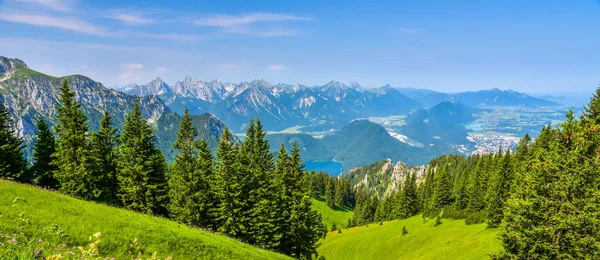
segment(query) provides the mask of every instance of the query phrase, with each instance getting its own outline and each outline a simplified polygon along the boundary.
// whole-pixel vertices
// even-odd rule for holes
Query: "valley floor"
[[[361,260],[368,259],[489,259],[489,255],[499,251],[502,247],[497,237],[497,229],[486,229],[486,224],[466,225],[463,220],[442,219],[442,224],[434,227],[435,219],[430,219],[424,224],[420,214],[409,219],[384,222],[383,225],[375,224],[347,229],[343,229],[340,235],[337,231],[328,233],[325,239],[320,240],[321,245],[318,249],[319,254],[330,260],[342,259],[346,260],[353,259]],[[405,225],[409,234],[402,235],[402,230]]]

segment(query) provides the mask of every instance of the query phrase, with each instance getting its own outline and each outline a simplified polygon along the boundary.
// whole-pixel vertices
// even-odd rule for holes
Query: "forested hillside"
[[[218,232],[246,243],[301,259],[318,258],[318,240],[326,239],[326,230],[338,231],[356,226],[383,225],[385,221],[413,218],[420,214],[423,223],[432,223],[434,228],[452,223],[480,224],[497,231],[503,249],[488,253],[499,259],[555,258],[594,259],[600,257],[599,209],[600,187],[600,140],[597,134],[600,129],[600,87],[578,119],[571,110],[566,115],[566,120],[557,127],[545,126],[535,141],[525,134],[516,150],[499,149],[496,153],[469,156],[445,155],[434,159],[420,168],[388,160],[355,169],[344,175],[333,177],[325,173],[305,171],[298,146],[293,141],[290,152],[282,142],[277,153],[273,155],[261,120],[250,120],[244,140],[240,142],[225,128],[218,143],[216,158],[211,154],[207,140],[200,138],[192,117],[186,109],[181,119],[173,148],[176,155],[173,162],[169,165],[158,147],[154,130],[143,116],[139,103],[127,114],[122,129],[115,129],[110,114],[105,112],[97,132],[90,132],[85,114],[66,81],[61,86],[60,105],[56,106],[57,122],[53,130],[42,120],[38,121],[33,165],[29,166],[23,156],[22,140],[15,135],[7,109],[0,105],[0,178],[56,189],[66,195],[123,208],[133,211],[167,218],[194,227]],[[349,145],[354,141],[333,137],[331,149],[350,147],[367,150],[371,148]],[[410,232],[404,226],[400,235]],[[357,120],[355,124],[369,124]],[[339,214],[352,210],[353,214]]]
[[[597,133],[600,129],[600,87],[580,117],[576,118],[571,110],[566,115],[567,119],[557,127],[545,126],[536,141],[525,135],[515,151],[499,149],[495,154],[465,156],[449,155],[432,160],[427,166],[424,173],[414,172],[405,175],[400,186],[390,193],[382,193],[382,188],[374,188],[390,177],[385,172],[385,162],[356,170],[363,171],[364,181],[354,178],[355,174],[348,175],[356,190],[355,197],[356,202],[354,218],[351,224],[362,225],[397,219],[404,219],[421,213],[423,219],[430,219],[438,225],[444,225],[443,219],[464,219],[467,225],[485,223],[488,228],[499,228],[499,237],[504,249],[494,253],[496,258],[507,259],[567,258],[582,259],[593,259],[599,257],[600,242],[598,196],[600,192],[600,174],[596,171],[599,167],[600,143]]]
[[[232,135],[228,129],[224,129],[214,159],[206,139],[200,139],[191,116],[186,110],[181,120],[173,147],[176,155],[173,163],[169,165],[158,147],[155,132],[143,116],[139,104],[135,104],[132,111],[128,112],[121,130],[114,128],[110,114],[105,112],[97,132],[90,132],[85,114],[68,84],[65,80],[61,87],[60,104],[57,108],[56,138],[43,120],[38,122],[38,138],[34,151],[35,163],[29,168],[21,150],[22,143],[11,128],[11,119],[5,107],[0,104],[0,141],[1,145],[0,177],[25,183],[29,183],[57,190],[64,194],[151,215],[169,218],[180,223],[217,232],[264,249],[275,251],[297,258],[310,258],[316,255],[316,243],[325,232],[320,215],[311,208],[312,194],[297,146],[293,144],[290,153],[282,145],[275,159],[271,153],[269,144],[265,139],[265,132],[260,121],[250,121],[245,140],[240,143]]]

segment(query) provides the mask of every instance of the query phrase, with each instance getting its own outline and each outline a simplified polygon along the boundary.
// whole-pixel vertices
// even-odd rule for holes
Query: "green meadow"
[[[334,209],[329,208],[324,200],[312,200],[312,208],[321,214],[323,224],[325,224],[330,231],[332,226],[334,222],[338,226],[346,227],[349,219],[353,217],[353,208],[335,206]]]
[[[173,259],[290,259],[285,256],[248,245],[221,235],[193,228],[165,219],[142,214],[85,201],[24,185],[0,181],[0,259],[33,259],[37,253],[46,256],[54,255],[53,249],[65,243],[67,250],[77,251],[79,246],[85,247],[90,244],[90,237],[94,234],[101,232],[99,254],[104,257],[114,257],[118,259],[134,259],[140,251],[144,259],[149,258],[154,252],[161,260],[169,256]],[[38,252],[41,246],[46,245],[46,252]]]
[[[442,225],[434,226],[435,219],[430,219],[425,224],[420,215],[408,219],[383,222],[383,225],[373,224],[347,229],[342,229],[342,233],[334,232],[328,233],[325,239],[320,240],[321,245],[318,249],[319,254],[329,260],[342,259],[346,260],[355,259],[489,259],[490,254],[497,252],[502,248],[497,236],[497,229],[486,229],[486,224],[466,225],[463,220],[442,219]],[[402,235],[402,230],[405,225],[409,234]]]

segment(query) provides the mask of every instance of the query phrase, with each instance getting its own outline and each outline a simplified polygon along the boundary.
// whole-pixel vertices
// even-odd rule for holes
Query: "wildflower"
[[[63,256],[60,254],[55,254],[46,258],[48,260],[58,260],[63,259]]]

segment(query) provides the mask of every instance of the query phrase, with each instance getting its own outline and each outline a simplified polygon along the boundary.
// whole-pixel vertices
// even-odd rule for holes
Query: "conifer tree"
[[[209,149],[206,139],[202,138],[199,144],[199,156],[197,162],[197,174],[199,178],[204,180],[203,200],[199,206],[203,211],[205,223],[205,226],[214,230],[217,230],[218,226],[219,200],[218,187],[218,177],[215,171],[215,166],[214,159]]]
[[[56,143],[55,138],[48,125],[44,120],[40,120],[36,123],[37,133],[33,156],[34,160],[31,170],[32,174],[36,179],[35,183],[40,186],[49,187],[56,190],[59,186],[58,182],[54,177],[54,172],[57,168],[52,163],[52,154],[56,152]]]
[[[118,173],[118,137],[117,132],[118,130],[112,127],[112,119],[109,114],[105,110],[98,132],[92,134],[90,140],[90,162],[92,166],[90,170],[92,171],[98,182],[98,188],[101,192],[98,199],[110,204],[119,205],[120,201],[118,196],[119,188],[119,183],[117,177]]]
[[[469,202],[467,209],[469,212],[474,213],[479,211],[485,208],[485,193],[486,191],[484,182],[485,182],[484,164],[486,156],[482,156],[478,161],[476,166],[472,175],[473,187],[473,191],[470,197]]]
[[[282,235],[279,250],[284,253],[292,256],[298,258],[310,259],[313,254],[316,254],[316,243],[320,237],[322,227],[321,220],[318,214],[311,209],[311,202],[308,190],[302,183],[304,171],[300,155],[300,150],[295,141],[292,145],[291,155],[288,158],[283,143],[280,150],[278,163],[276,171],[281,177],[283,207],[286,207],[284,212],[285,218],[282,227]],[[287,169],[280,173],[280,170],[287,165]]]
[[[218,220],[219,224],[219,231],[232,236],[238,236],[241,232],[241,215],[242,206],[240,202],[241,187],[239,181],[239,166],[237,160],[239,152],[239,147],[232,142],[232,136],[229,130],[226,128],[220,139],[217,154],[218,190],[218,194],[220,202],[219,207],[219,216]]]
[[[597,124],[584,119],[583,123],[574,119],[573,111],[568,111],[566,120],[556,129],[545,128],[531,147],[531,156],[528,162],[531,167],[522,175],[521,186],[507,203],[500,236],[505,251],[498,258],[507,259],[600,259],[600,237],[598,231],[600,227],[599,215],[600,209],[600,181],[598,151],[594,148],[598,143],[597,134],[600,128]]]
[[[252,151],[250,155],[250,166],[252,191],[250,195],[253,206],[250,216],[251,221],[250,234],[256,245],[265,248],[273,249],[278,247],[282,236],[282,232],[280,224],[283,220],[279,212],[278,205],[280,205],[279,189],[281,188],[277,181],[274,171],[273,155],[271,154],[269,142],[265,139],[266,133],[260,120],[256,120],[254,127]]]
[[[167,216],[168,212],[168,189],[166,177],[166,163],[162,154],[155,144],[156,139],[151,127],[143,117],[139,104],[135,104],[132,112],[127,114],[126,119],[120,139],[119,151],[120,155],[119,166],[118,179],[121,190],[119,195],[124,206],[129,209],[149,214],[153,214],[163,216]]]
[[[587,106],[585,106],[584,110],[581,117],[582,117],[582,121],[591,122],[594,124],[600,124],[600,87],[598,87],[593,95],[590,100],[590,101]]]
[[[468,175],[472,173],[468,169],[464,169],[461,174],[458,181],[456,189],[455,202],[455,207],[460,210],[463,210],[467,208],[469,200],[468,187],[467,189],[468,179]]]
[[[197,130],[192,125],[192,119],[187,109],[185,109],[184,114],[181,120],[176,142],[172,145],[177,151],[176,157],[174,162],[169,169],[169,182],[170,216],[175,220],[198,227],[210,227],[213,223],[212,211],[214,211],[213,200],[214,198],[211,193],[208,176],[211,175],[212,159],[210,153],[206,154],[208,148],[205,141],[199,142]]]
[[[438,209],[451,204],[452,196],[452,182],[451,177],[448,172],[446,162],[440,167],[439,172],[436,172],[436,183],[434,195],[434,208]]]
[[[411,217],[415,215],[419,212],[418,203],[417,193],[416,188],[416,173],[409,174],[406,177],[405,184],[402,190],[402,196],[403,200],[402,203],[401,218],[406,218]]]
[[[346,204],[346,191],[344,185],[344,181],[342,180],[336,180],[335,193],[335,204],[342,206]]]
[[[325,197],[326,203],[328,207],[333,209],[335,205],[335,182],[334,180],[329,178],[327,181],[325,188]]]
[[[514,176],[514,170],[511,157],[510,150],[508,150],[505,156],[502,157],[498,172],[494,176],[490,183],[488,208],[487,213],[487,223],[489,228],[494,228],[499,226],[503,217],[504,205],[509,196],[512,189],[512,185]]]
[[[75,100],[75,93],[70,89],[66,80],[64,80],[60,88],[61,92],[60,101],[60,105],[56,108],[58,112],[57,115],[58,122],[55,126],[55,131],[57,134],[57,149],[53,156],[53,163],[56,168],[54,172],[54,176],[60,183],[60,191],[65,194],[77,196],[91,200],[96,200],[102,194],[98,187],[99,179],[90,171],[89,154],[88,127],[85,116],[80,106]]]
[[[31,182],[32,178],[27,168],[27,163],[23,155],[21,138],[16,136],[12,129],[11,120],[8,110],[4,106],[3,104],[0,104],[0,178],[7,178],[24,182]]]

